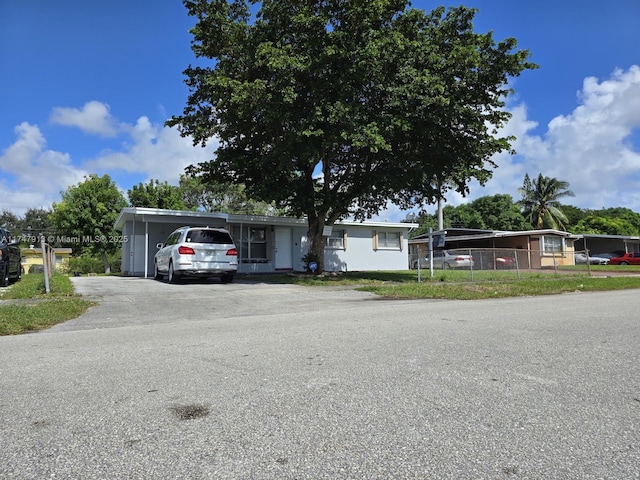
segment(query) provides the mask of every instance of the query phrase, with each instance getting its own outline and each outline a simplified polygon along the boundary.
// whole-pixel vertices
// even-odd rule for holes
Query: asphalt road
[[[350,290],[240,283],[170,285],[141,278],[74,278],[77,292],[101,302],[80,318],[39,333],[0,338],[0,479],[617,479],[640,479],[640,292],[576,293],[559,296],[471,301],[390,301]]]

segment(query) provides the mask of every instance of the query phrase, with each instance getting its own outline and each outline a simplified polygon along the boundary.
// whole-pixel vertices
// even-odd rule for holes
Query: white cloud
[[[55,107],[50,118],[51,123],[59,125],[79,127],[85,133],[98,135],[104,137],[113,137],[117,135],[118,127],[116,122],[109,112],[109,106],[101,102],[95,101],[88,102],[80,109],[68,107]]]
[[[150,178],[167,181],[171,184],[177,185],[179,177],[187,166],[210,160],[216,147],[214,141],[206,148],[194,147],[190,138],[183,138],[176,129],[152,124],[147,117],[140,117],[135,125],[122,125],[122,131],[128,133],[129,141],[123,144],[121,151],[102,155],[86,163],[88,169],[108,172],[116,170],[120,170],[129,173],[143,174]]]
[[[0,169],[4,174],[5,178],[12,178],[12,185],[7,179],[0,183],[0,190],[3,200],[3,207],[17,214],[22,214],[29,208],[50,207],[52,203],[59,200],[59,193],[64,190],[70,185],[78,183],[87,174],[84,170],[73,165],[70,158],[69,154],[46,149],[46,140],[37,126],[23,122],[14,129],[17,138],[15,142],[6,149],[0,157]]]
[[[121,180],[119,186],[124,192],[134,185],[133,178],[157,179],[176,185],[186,166],[210,160],[216,147],[216,141],[206,148],[194,147],[190,139],[181,137],[176,129],[154,124],[145,116],[139,118],[135,125],[117,122],[109,113],[106,105],[92,100],[81,109],[67,108],[55,108],[51,117],[54,123],[82,128],[87,133],[109,135],[115,134],[117,125],[119,134],[123,139],[117,151],[111,151],[84,162],[73,161],[70,153],[46,149],[46,140],[39,127],[25,122],[15,128],[16,140],[0,156],[0,191],[3,195],[3,207],[17,214],[23,214],[26,209],[34,207],[50,207],[53,202],[59,201],[61,191],[84,180],[89,173],[108,174],[113,177],[123,173],[131,178],[131,185]]]
[[[586,78],[577,96],[580,103],[569,115],[559,115],[550,121],[544,134],[540,136],[530,133],[538,125],[527,118],[526,105],[521,104],[511,108],[512,118],[501,133],[518,137],[513,146],[517,152],[516,157],[505,154],[498,155],[493,159],[499,166],[485,188],[472,184],[470,197],[466,199],[454,194],[448,194],[449,203],[455,205],[486,195],[506,193],[519,200],[517,189],[521,186],[525,172],[533,177],[541,174],[569,182],[571,190],[577,195],[573,198],[565,197],[562,202],[582,208],[626,207],[638,212],[640,205],[640,153],[637,146],[640,129],[640,66],[633,66],[626,70],[615,70],[609,79],[599,81],[592,77]]]

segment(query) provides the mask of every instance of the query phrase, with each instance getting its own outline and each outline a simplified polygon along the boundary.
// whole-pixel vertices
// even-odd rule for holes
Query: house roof
[[[308,221],[304,218],[269,216],[228,214],[217,212],[208,212],[156,209],[158,208],[126,207],[119,214],[114,224],[115,230],[122,231],[126,222],[134,220],[156,223],[175,223],[177,219],[184,220],[184,224],[206,224],[212,220],[221,220],[231,224],[261,224],[291,226],[306,226]],[[343,220],[335,223],[336,226],[348,226],[365,225],[370,227],[410,229],[419,227],[418,223],[403,223],[372,221],[361,222],[357,221]]]
[[[444,235],[446,239],[454,239],[457,241],[502,238],[524,236],[534,236],[553,235],[576,239],[580,237],[568,232],[550,229],[519,231],[506,231],[462,229],[447,229],[436,231],[431,233],[432,236],[439,236]],[[423,234],[410,240],[409,243],[423,243],[428,240],[430,234]]]
[[[579,238],[596,238],[609,239],[632,240],[640,240],[640,236],[617,235],[597,234],[588,234],[577,234],[576,236]]]

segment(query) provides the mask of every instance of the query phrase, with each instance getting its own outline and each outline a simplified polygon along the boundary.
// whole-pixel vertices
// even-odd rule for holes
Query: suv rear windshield
[[[188,243],[222,244],[233,244],[233,241],[229,233],[215,230],[199,229],[189,230],[185,240]]]

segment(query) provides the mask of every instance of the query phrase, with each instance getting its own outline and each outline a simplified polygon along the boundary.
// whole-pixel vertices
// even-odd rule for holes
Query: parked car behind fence
[[[588,255],[583,251],[575,252],[571,250],[552,253],[534,249],[529,250],[512,248],[462,248],[458,249],[450,249],[435,251],[433,266],[436,271],[450,269],[477,271],[510,271],[519,276],[519,272],[524,271],[532,272],[536,271],[573,270],[574,273],[578,273],[582,270],[588,274],[591,265],[606,265],[610,259]],[[418,266],[418,257],[420,269],[429,270],[429,260],[428,251],[413,252],[409,257],[409,267],[415,270]],[[444,263],[446,258],[473,259],[454,262]]]
[[[588,255],[583,252],[576,252],[574,255],[576,265],[581,264],[602,265],[608,265],[611,259],[603,256],[594,256]]]
[[[610,258],[610,265],[640,265],[640,252],[630,252],[622,255],[618,257]]]

